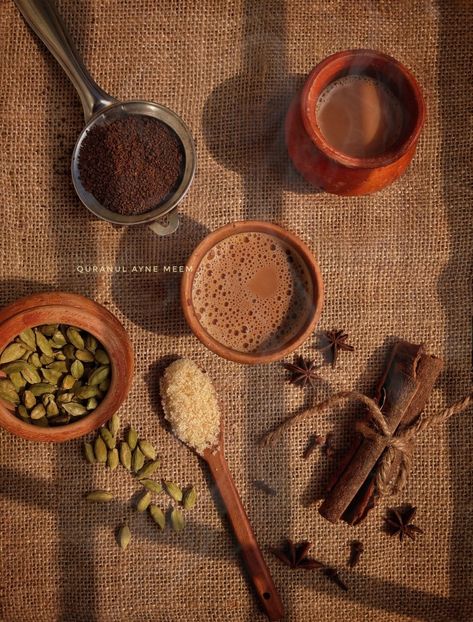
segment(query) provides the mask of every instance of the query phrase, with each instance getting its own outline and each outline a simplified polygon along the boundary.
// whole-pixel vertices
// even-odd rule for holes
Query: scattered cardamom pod
[[[96,437],[94,444],[94,451],[97,462],[106,463],[107,459],[107,448],[105,443],[100,435]]]
[[[176,483],[164,481],[164,485],[166,492],[170,495],[173,500],[177,502],[181,502],[183,497],[183,493],[180,487],[175,484]]]
[[[133,451],[136,447],[138,439],[138,435],[135,429],[131,428],[127,431],[126,440],[130,449]]]
[[[132,464],[134,473],[138,473],[141,470],[144,464],[145,459],[144,455],[138,447],[134,450],[133,455]]]
[[[142,485],[147,489],[154,493],[158,494],[162,492],[163,488],[162,484],[153,480],[145,478],[146,479],[141,479],[139,480]]]
[[[128,546],[131,540],[131,532],[128,525],[124,524],[120,529],[118,533],[118,543],[122,550],[125,550]]]
[[[183,498],[183,507],[185,510],[189,510],[193,508],[195,506],[197,499],[197,495],[196,491],[194,487],[190,487],[185,493],[184,497]]]
[[[93,445],[89,442],[85,442],[84,445],[84,454],[86,459],[90,464],[94,464],[96,461]]]
[[[118,414],[114,413],[111,418],[108,424],[110,432],[112,436],[116,437],[119,431],[120,427],[120,418]]]
[[[157,460],[146,464],[136,473],[136,477],[141,480],[143,478],[148,478],[155,473],[155,472],[159,467],[161,463]],[[135,452],[140,450],[136,449]]]
[[[119,459],[118,450],[115,448],[108,450],[107,459],[107,465],[111,470],[115,470],[118,466],[119,462]]]
[[[179,532],[183,530],[185,526],[185,521],[184,517],[182,513],[178,508],[174,508],[171,513],[171,523],[172,527],[175,532]]]
[[[143,512],[147,509],[151,502],[151,492],[149,491],[145,491],[140,497],[137,502],[136,506],[136,510],[139,512]]]
[[[165,521],[165,515],[161,509],[158,506],[151,504],[148,509],[151,516],[154,522],[159,526],[162,531],[163,529],[164,531],[166,519]]]
[[[107,427],[102,427],[100,430],[100,434],[102,437],[105,443],[110,450],[114,449],[116,445],[116,440],[114,436],[112,435]]]
[[[120,461],[124,468],[130,471],[131,469],[132,458],[132,454],[129,446],[127,442],[123,441],[120,445]]]
[[[157,453],[156,450],[150,442],[146,440],[139,440],[139,445],[140,449],[146,458],[147,458],[154,461],[156,458]]]
[[[114,498],[113,494],[107,491],[99,490],[89,492],[86,496],[87,501],[94,502],[110,502]]]

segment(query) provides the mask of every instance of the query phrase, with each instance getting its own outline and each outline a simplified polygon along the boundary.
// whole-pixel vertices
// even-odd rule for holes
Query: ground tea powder
[[[136,215],[145,213],[157,207],[170,196],[180,183],[183,171],[184,159],[182,144],[174,131],[165,124],[154,118],[142,115],[131,115],[112,121],[105,125],[94,125],[83,140],[79,153],[79,176],[84,189],[92,194],[102,205],[110,210],[123,215]]]

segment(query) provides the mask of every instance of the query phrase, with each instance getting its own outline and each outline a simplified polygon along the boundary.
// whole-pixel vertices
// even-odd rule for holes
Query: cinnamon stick
[[[423,345],[416,345],[400,340],[393,348],[385,371],[378,385],[375,399],[380,404],[383,397],[382,411],[385,416],[390,433],[394,433],[400,425],[406,425],[414,420],[424,408],[436,380],[444,364],[440,359],[426,354]],[[341,519],[351,524],[356,524],[365,518],[368,512],[375,504],[376,499],[374,481],[376,467],[386,448],[387,439],[380,436],[374,440],[365,438],[357,434],[354,442],[329,485],[325,499],[319,510],[322,515],[333,523]]]

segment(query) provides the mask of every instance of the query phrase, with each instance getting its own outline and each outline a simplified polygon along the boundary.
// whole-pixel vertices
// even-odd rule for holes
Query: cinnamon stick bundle
[[[380,406],[391,434],[413,422],[424,409],[437,378],[443,367],[442,359],[426,354],[424,345],[416,345],[400,340],[394,346],[385,371],[378,385],[375,399]],[[353,525],[361,522],[375,505],[376,493],[374,478],[380,460],[386,449],[387,439],[382,436],[367,438],[358,433],[350,449],[342,460],[337,471],[329,484],[325,499],[319,510],[322,516],[332,522],[336,522],[341,519]],[[393,474],[399,465],[395,461],[392,466]]]

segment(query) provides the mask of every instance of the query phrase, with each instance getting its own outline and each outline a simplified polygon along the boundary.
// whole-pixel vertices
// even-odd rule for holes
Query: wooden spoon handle
[[[271,621],[280,620],[284,615],[283,605],[257,542],[243,505],[222,451],[218,451],[213,454],[207,450],[205,457],[215,482],[228,513],[228,517],[241,550],[241,554],[252,583],[257,593],[261,606]]]

